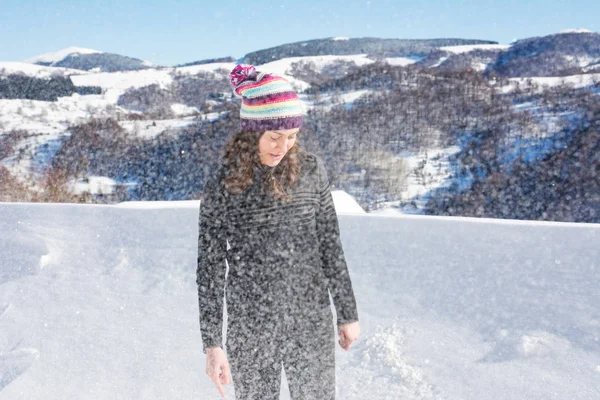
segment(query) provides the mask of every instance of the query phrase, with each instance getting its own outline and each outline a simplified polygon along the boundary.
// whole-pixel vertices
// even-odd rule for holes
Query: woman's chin
[[[265,165],[272,167],[274,167],[276,166],[282,161],[283,157],[283,156],[278,157],[274,157],[270,155],[260,160]]]

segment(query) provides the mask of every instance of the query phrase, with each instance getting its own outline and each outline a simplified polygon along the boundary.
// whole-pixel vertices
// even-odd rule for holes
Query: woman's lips
[[[278,154],[280,155],[272,154],[273,153],[269,154],[274,158],[277,159],[282,157],[284,155],[282,154]]]

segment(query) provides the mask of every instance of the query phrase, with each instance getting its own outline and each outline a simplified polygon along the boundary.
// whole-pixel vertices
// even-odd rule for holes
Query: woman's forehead
[[[294,128],[296,129],[279,130],[267,131],[280,135],[291,135],[299,132],[300,129],[298,128]]]

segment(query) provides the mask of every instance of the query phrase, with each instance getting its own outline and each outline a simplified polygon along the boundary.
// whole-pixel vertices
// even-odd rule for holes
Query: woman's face
[[[294,145],[299,128],[293,128],[295,129],[267,131],[265,131],[259,140],[259,150],[260,160],[262,164],[273,167],[279,164],[283,158],[292,147]]]

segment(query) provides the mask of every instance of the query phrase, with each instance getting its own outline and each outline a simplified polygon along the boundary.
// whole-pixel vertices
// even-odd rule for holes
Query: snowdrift
[[[358,302],[363,334],[349,353],[337,348],[337,387],[338,399],[600,399],[600,225],[522,222],[410,216],[339,215],[342,238]],[[199,332],[195,276],[198,201],[112,206],[0,203],[0,399],[220,399],[205,373]],[[284,378],[282,398],[289,399]],[[234,389],[228,386],[228,397],[233,399]]]

